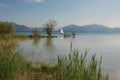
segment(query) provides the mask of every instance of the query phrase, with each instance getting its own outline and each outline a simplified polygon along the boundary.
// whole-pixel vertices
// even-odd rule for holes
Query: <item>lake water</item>
[[[75,38],[64,38],[61,36],[60,36],[57,38],[44,38],[37,40],[26,40],[19,42],[19,47],[22,51],[22,53],[26,58],[26,59],[34,61],[40,61],[46,63],[53,63],[53,64],[57,62],[57,55],[64,56],[69,54],[70,45],[72,41],[73,47],[73,49],[77,49],[79,52],[79,54],[84,53],[85,49],[89,49],[89,52],[88,57],[92,55],[92,54],[96,54],[97,59],[100,59],[101,54],[102,56],[102,68],[104,72],[109,74],[109,80],[120,80],[120,34],[114,33],[108,34],[100,33],[92,34],[94,33],[87,34],[89,33],[78,33]]]

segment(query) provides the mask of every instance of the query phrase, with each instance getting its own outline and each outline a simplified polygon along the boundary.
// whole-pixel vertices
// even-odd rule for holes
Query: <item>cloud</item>
[[[43,2],[43,0],[34,0],[37,2]]]
[[[42,3],[44,1],[42,0],[26,0],[27,2],[31,2]]]
[[[8,8],[8,5],[4,3],[0,3],[0,8]]]

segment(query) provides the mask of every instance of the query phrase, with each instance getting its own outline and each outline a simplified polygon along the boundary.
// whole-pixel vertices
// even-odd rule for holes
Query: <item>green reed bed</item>
[[[96,59],[95,55],[92,55],[90,61],[87,60],[87,58],[88,50],[85,50],[84,54],[79,55],[79,52],[76,50],[72,50],[72,44],[71,44],[69,57],[65,56],[67,57],[62,57],[58,56],[58,62],[54,67],[50,67],[47,69],[46,68],[48,67],[45,67],[45,70],[49,70],[48,71],[48,74],[50,74],[50,76],[45,78],[47,79],[45,80],[108,80],[108,75],[103,74],[102,71],[101,65],[102,61],[102,56],[99,61]]]
[[[108,75],[104,74],[103,74],[101,66],[102,61],[102,57],[100,57],[100,60],[97,60],[95,55],[93,54],[88,62],[87,58],[88,50],[85,50],[83,54],[79,55],[81,54],[76,50],[72,50],[72,46],[71,45],[70,54],[67,56],[62,57],[58,56],[58,60],[57,64],[53,65],[48,65],[42,64],[38,62],[35,65],[37,66],[32,68],[32,72],[34,73],[34,77],[33,80],[108,80]]]
[[[87,57],[86,57],[88,52],[86,49],[84,54],[81,54],[80,58],[78,54],[80,53],[77,51],[73,51],[73,54],[69,55],[69,58],[65,57],[58,57],[58,63],[54,68],[50,70],[51,78],[48,79],[52,80],[108,80],[108,75],[103,75],[101,67],[101,62],[102,58],[101,57],[100,62],[97,61],[94,54],[93,56],[92,54],[91,60],[89,61],[87,61]]]
[[[2,41],[2,43],[0,43],[2,47],[0,47],[0,80],[18,80],[20,76],[24,76],[23,75],[27,70],[29,63],[26,61],[25,60],[19,53],[18,51],[15,51],[15,46],[16,46],[15,42],[9,40],[7,41]]]

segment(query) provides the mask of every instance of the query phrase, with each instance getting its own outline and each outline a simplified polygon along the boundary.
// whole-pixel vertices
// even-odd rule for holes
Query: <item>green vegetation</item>
[[[20,76],[23,76],[26,71],[28,71],[30,63],[25,60],[19,53],[18,51],[15,51],[15,47],[16,47],[15,41],[5,40],[4,41],[0,41],[0,46],[1,44],[0,51],[0,80],[18,80]]]
[[[102,74],[101,65],[101,58],[99,63],[98,61],[97,61],[95,57],[95,55],[92,55],[90,62],[88,64],[86,58],[88,51],[86,50],[84,54],[83,54],[79,57],[78,53],[79,55],[78,51],[73,51],[73,54],[68,56],[70,57],[69,58],[65,57],[58,57],[58,63],[50,72],[51,76],[52,75],[50,79],[51,80],[108,80],[108,76],[106,74],[106,76]]]
[[[5,34],[7,35],[0,35],[0,40],[12,40],[10,41],[15,40],[19,40],[30,39],[31,37],[24,35],[11,35],[7,34],[9,35]]]
[[[36,28],[33,29],[33,34],[34,38],[39,38],[40,37],[40,33],[38,29]]]
[[[95,55],[92,55],[91,59],[89,62],[87,59],[88,50],[85,50],[84,54],[79,55],[79,52],[76,50],[72,50],[72,46],[71,44],[70,51],[71,53],[70,54],[67,58],[67,55],[66,57],[62,57],[58,56],[58,62],[57,64],[53,66],[41,64],[41,65],[40,67],[38,62],[37,65],[37,67],[33,69],[34,73],[36,73],[36,79],[39,80],[43,79],[44,77],[44,80],[108,80],[108,75],[104,75],[102,72],[101,66],[102,60],[102,56],[98,62],[96,58]]]
[[[0,35],[11,34],[12,34],[16,31],[15,30],[12,24],[8,22],[0,22]]]
[[[79,55],[79,52],[76,50],[72,50],[72,42],[70,48],[70,53],[68,57],[62,57],[58,56],[58,61],[57,65],[56,65],[48,70],[46,69],[49,73],[50,75],[51,73],[51,77],[46,77],[50,80],[108,80],[108,75],[103,75],[101,68],[102,58],[101,56],[99,63],[97,60],[95,56],[96,55],[92,55],[91,60],[89,61],[87,61],[87,58],[88,50],[85,50],[84,54]]]
[[[70,37],[75,38],[75,32],[73,32],[70,34],[64,33],[63,37],[64,35],[64,38],[69,38]]]
[[[64,38],[67,38],[71,36],[72,35],[64,33]]]
[[[52,36],[52,31],[53,33],[54,28],[57,24],[57,22],[55,20],[49,19],[50,20],[46,23],[42,25],[45,27],[46,33],[49,35],[47,36]]]

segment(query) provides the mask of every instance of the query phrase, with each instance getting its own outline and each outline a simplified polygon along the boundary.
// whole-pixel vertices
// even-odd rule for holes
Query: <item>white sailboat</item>
[[[60,34],[64,34],[63,28],[61,28],[60,33]]]

